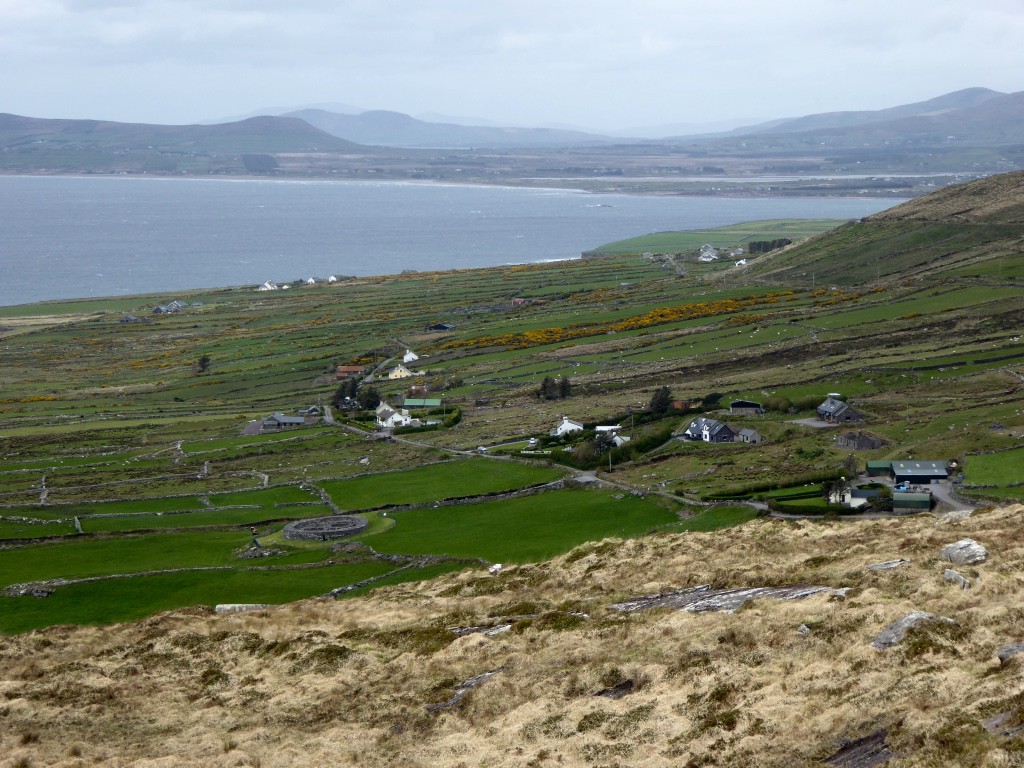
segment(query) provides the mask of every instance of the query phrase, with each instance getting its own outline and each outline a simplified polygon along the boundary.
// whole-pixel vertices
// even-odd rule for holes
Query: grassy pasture
[[[562,470],[510,462],[498,462],[480,458],[435,464],[405,471],[368,475],[323,483],[324,488],[339,507],[348,510],[368,509],[381,506],[426,503],[449,498],[465,497],[511,490],[556,480],[564,474]]]
[[[790,220],[757,221],[703,230],[698,230],[655,233],[606,244],[592,249],[597,254],[638,254],[646,252],[661,253],[676,253],[699,249],[706,242],[718,248],[741,247],[754,240],[771,240],[785,238],[797,241],[831,230],[843,224],[844,220],[821,220],[796,219]]]
[[[630,538],[642,535],[677,519],[676,514],[655,501],[606,491],[578,490],[560,490],[498,502],[486,502],[387,513],[397,521],[394,527],[365,540],[380,552],[399,553],[440,554],[461,557],[482,557],[492,562],[527,562],[545,559],[567,551],[582,543],[612,536]]]
[[[969,456],[964,466],[965,480],[970,484],[1003,486],[1016,483],[1024,483],[1024,447],[1012,450],[989,454]]]
[[[99,625],[140,619],[157,612],[197,605],[212,606],[219,603],[257,603],[278,604],[324,594],[335,588],[387,573],[397,567],[392,563],[367,562],[288,570],[262,570],[240,566],[227,570],[147,575],[135,578],[115,579],[72,585],[59,589],[46,599],[0,597],[0,633],[7,634],[27,631],[55,624]],[[429,575],[413,572],[404,578]]]
[[[79,538],[71,541],[31,545],[0,552],[0,586],[23,582],[62,578],[79,578],[108,575],[114,573],[136,573],[163,569],[238,566],[234,551],[250,543],[251,535],[247,532],[172,533],[112,538]],[[274,564],[318,561],[324,557],[323,552],[297,551],[274,560]]]
[[[728,506],[724,505],[714,507],[682,521],[666,526],[662,530],[666,532],[686,531],[699,532],[710,532],[740,525],[757,517],[757,512],[753,508],[745,506]]]
[[[138,514],[127,517],[101,518],[83,518],[81,522],[83,533],[141,531],[163,529],[182,529],[212,527],[229,527],[246,526],[270,520],[293,519],[327,516],[333,511],[322,504],[298,507],[276,508],[272,506],[249,509],[222,509],[169,514]]]

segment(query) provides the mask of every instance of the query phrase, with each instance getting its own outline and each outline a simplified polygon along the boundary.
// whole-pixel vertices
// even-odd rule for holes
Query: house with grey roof
[[[262,420],[262,425],[263,430],[274,430],[302,426],[306,424],[305,418],[301,416],[288,416],[278,411]]]
[[[682,434],[683,438],[687,440],[717,443],[733,442],[736,438],[736,433],[726,424],[715,419],[704,417],[699,417],[692,421]]]
[[[862,420],[863,416],[852,408],[845,402],[829,396],[816,410],[818,416],[821,420],[832,423],[843,423]]]
[[[737,434],[737,441],[754,445],[760,444],[764,439],[758,431],[750,428],[741,428]]]

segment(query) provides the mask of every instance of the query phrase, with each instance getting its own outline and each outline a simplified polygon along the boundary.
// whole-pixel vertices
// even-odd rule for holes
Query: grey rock
[[[971,539],[963,539],[951,544],[944,546],[941,551],[941,557],[953,563],[963,565],[971,565],[987,561],[988,553],[985,547]]]
[[[611,687],[600,690],[594,695],[613,699],[620,699],[633,691],[636,685],[634,681],[630,679]]]
[[[971,581],[953,569],[945,569],[943,576],[945,581],[955,584],[964,590],[971,588]]]
[[[1021,653],[1024,652],[1024,642],[1007,645],[998,650],[997,655],[1001,664],[1004,666],[1009,663],[1012,658]]]
[[[910,564],[911,560],[903,558],[893,560],[867,565],[864,569],[871,571],[882,571],[895,569]]]
[[[812,631],[806,624],[801,624],[796,631],[802,636],[809,636]]]
[[[1007,711],[995,715],[982,721],[983,725],[989,732],[1003,737],[1010,738],[1018,735],[1024,731],[1024,727],[1017,724],[1019,721],[1019,713],[1012,711]]]
[[[766,587],[713,590],[706,584],[696,587],[634,599],[610,605],[609,609],[621,612],[630,613],[657,608],[671,608],[696,613],[715,611],[734,612],[750,599],[763,598],[790,600],[803,599],[814,595],[825,594],[845,596],[847,589],[837,589],[821,586]]]
[[[501,671],[500,668],[473,677],[463,682],[456,690],[452,697],[446,701],[426,706],[427,712],[437,712],[456,707],[469,692],[490,679]]]
[[[861,738],[843,742],[841,748],[831,756],[825,760],[826,764],[843,768],[871,768],[882,765],[897,756],[889,750],[885,742],[887,735],[886,730],[880,730]]]
[[[239,603],[235,604],[217,604],[214,609],[215,613],[220,614],[243,612],[261,610],[276,607],[270,604],[250,604]]]
[[[959,509],[943,514],[938,520],[936,524],[939,525],[959,521],[971,516],[973,511],[972,509]]]
[[[949,618],[937,618],[933,614],[921,611],[913,611],[885,628],[871,644],[875,649],[885,650],[895,646],[903,641],[908,630],[921,624],[933,621],[940,621],[948,623],[955,623]]]

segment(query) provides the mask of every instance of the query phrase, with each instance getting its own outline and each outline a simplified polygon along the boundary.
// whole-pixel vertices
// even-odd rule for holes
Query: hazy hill
[[[301,120],[284,117],[256,117],[235,122],[210,125],[153,125],[90,120],[41,119],[0,113],[0,168],[14,171],[200,173],[243,173],[254,170],[266,171],[274,167],[277,161],[253,157],[281,153],[341,152],[359,149],[356,145],[325,133]]]
[[[335,136],[362,144],[402,147],[524,147],[611,143],[609,138],[583,132],[557,129],[474,126],[422,121],[403,113],[380,110],[369,111],[354,115],[316,110],[300,110],[289,114]]]
[[[210,125],[157,125],[88,120],[41,119],[0,113],[0,148],[9,151],[44,151],[51,148],[118,150],[146,148],[159,151],[224,152],[275,152],[321,150],[341,151],[355,148],[353,143],[338,139],[296,118],[260,116],[235,122]]]
[[[910,117],[933,116],[952,111],[975,107],[1007,94],[984,88],[970,88],[947,94],[925,101],[878,110],[862,111],[845,111],[815,114],[791,119],[778,120],[763,124],[738,129],[733,133],[742,134],[771,132],[776,133],[787,133],[847,127],[890,121]]]
[[[952,99],[945,97],[916,105],[866,113],[838,113],[800,118],[746,134],[695,140],[694,144],[705,150],[760,155],[819,152],[851,162],[861,156],[874,159],[881,152],[892,162],[905,162],[908,157],[916,155],[931,158],[937,154],[951,156],[958,153],[969,159],[972,148],[995,148],[1017,161],[1024,147],[1024,92],[1000,94],[982,89],[971,89],[964,98]],[[923,160],[914,164],[921,169],[928,166]]]

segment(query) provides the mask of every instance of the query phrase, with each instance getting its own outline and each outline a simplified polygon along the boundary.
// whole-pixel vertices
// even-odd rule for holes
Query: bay
[[[571,258],[600,244],[652,232],[704,228],[752,220],[782,218],[860,218],[898,203],[890,198],[726,198],[592,194],[568,190],[390,182],[82,177],[0,176],[0,306],[51,300],[161,292],[171,298],[183,291],[337,275],[369,275],[493,266]]]

